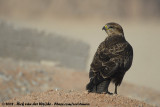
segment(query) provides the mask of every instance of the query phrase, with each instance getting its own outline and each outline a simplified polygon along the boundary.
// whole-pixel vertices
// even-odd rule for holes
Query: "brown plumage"
[[[117,85],[118,87],[121,83],[126,71],[128,71],[132,64],[133,55],[133,51],[132,47],[126,40],[124,36],[123,30],[121,26],[119,24],[115,23],[108,23],[101,29],[104,30],[105,30],[108,35],[108,36],[99,46],[94,56],[91,66],[89,74],[90,82],[87,84],[86,89],[89,91],[87,92],[105,93],[112,94],[108,91],[108,87],[111,81],[112,82],[115,84],[115,92],[113,93],[117,94]]]

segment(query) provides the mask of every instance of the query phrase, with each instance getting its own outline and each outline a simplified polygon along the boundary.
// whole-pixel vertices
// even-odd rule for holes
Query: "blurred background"
[[[41,84],[34,81],[26,82],[27,78],[31,78],[31,76],[25,77],[23,84],[18,82],[18,76],[23,77],[23,72],[36,71],[39,73],[45,72],[48,66],[61,68],[71,69],[76,71],[87,72],[89,71],[91,61],[98,46],[106,37],[106,33],[101,29],[107,22],[117,22],[123,27],[126,39],[132,46],[134,50],[134,55],[133,64],[130,70],[125,74],[124,81],[141,86],[147,87],[160,92],[159,78],[160,72],[160,47],[160,32],[159,34],[160,26],[160,0],[87,0],[18,0],[0,0],[0,71],[0,81],[5,90],[0,89],[1,93],[9,93],[22,91],[30,93],[30,92],[34,91],[28,88],[30,82],[33,86]],[[9,90],[5,84],[10,84],[10,80],[17,81],[13,84],[13,90]],[[47,79],[48,75],[46,76],[46,81],[51,81],[51,77]],[[44,88],[50,86],[42,86],[45,90],[49,88]],[[16,88],[14,86],[20,87],[23,89]],[[86,73],[87,80],[88,73]],[[11,75],[14,70],[13,76]]]

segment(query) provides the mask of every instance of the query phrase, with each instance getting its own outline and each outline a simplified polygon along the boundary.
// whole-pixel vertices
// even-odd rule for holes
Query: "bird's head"
[[[112,22],[111,23],[107,23],[102,29],[103,30],[105,30],[109,37],[110,36],[120,36],[124,37],[123,29],[119,24]]]

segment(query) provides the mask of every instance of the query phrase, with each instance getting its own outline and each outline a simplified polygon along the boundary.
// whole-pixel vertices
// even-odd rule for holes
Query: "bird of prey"
[[[132,64],[133,56],[133,50],[131,45],[126,41],[122,27],[118,24],[113,22],[109,23],[108,23],[101,29],[104,30],[108,35],[104,41],[100,44],[95,54],[92,62],[90,66],[90,70],[89,74],[90,82],[87,84],[86,89],[89,93],[90,92],[100,93],[113,94],[109,92],[108,89],[110,82],[113,82],[115,85],[115,89],[114,94],[117,94],[117,86],[121,86],[120,85],[126,72],[128,71]]]

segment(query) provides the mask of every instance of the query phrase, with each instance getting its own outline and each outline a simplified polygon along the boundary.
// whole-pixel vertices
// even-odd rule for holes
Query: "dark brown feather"
[[[123,77],[127,70],[131,67],[132,63],[133,55],[133,50],[131,45],[125,40],[124,36],[114,35],[106,38],[99,46],[94,56],[93,61],[92,61],[90,70],[89,74],[90,82],[87,86],[87,90],[91,91],[95,90],[95,86],[97,86],[101,83],[107,79],[109,79],[114,83],[117,85],[120,85],[122,81]],[[102,88],[102,85],[101,86]]]

